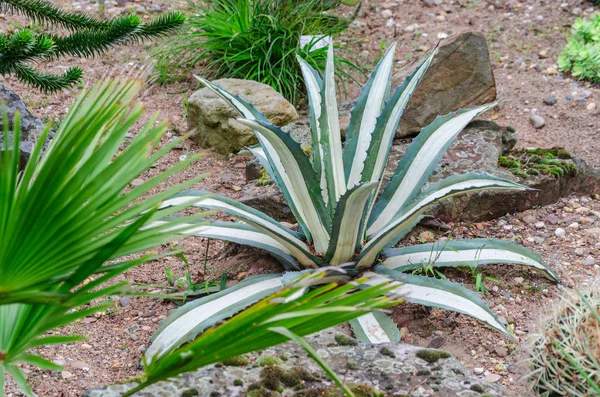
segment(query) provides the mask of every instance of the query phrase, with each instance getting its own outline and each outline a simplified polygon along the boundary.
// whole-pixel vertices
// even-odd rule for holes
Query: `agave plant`
[[[202,78],[197,78],[240,112],[242,116],[238,121],[254,130],[260,145],[250,148],[282,192],[298,222],[299,231],[295,232],[261,212],[223,196],[206,197],[206,192],[186,192],[164,203],[165,207],[192,202],[198,207],[221,211],[238,219],[237,223],[214,222],[189,230],[188,234],[246,244],[266,250],[278,259],[288,271],[307,271],[335,265],[342,277],[350,278],[365,272],[398,283],[395,291],[407,301],[455,311],[469,315],[511,337],[507,330],[476,293],[449,281],[402,273],[416,266],[432,264],[436,267],[466,266],[468,262],[477,264],[500,263],[520,264],[538,269],[551,279],[556,281],[557,275],[542,263],[540,257],[523,247],[503,241],[485,239],[443,242],[392,249],[423,217],[424,212],[433,204],[453,195],[484,190],[526,190],[522,185],[487,174],[454,175],[422,189],[439,161],[462,129],[494,104],[463,110],[437,118],[416,137],[398,164],[393,176],[384,188],[382,182],[392,142],[404,109],[435,55],[436,50],[390,95],[391,78],[395,45],[391,45],[364,86],[352,112],[346,142],[342,148],[334,81],[333,48],[329,48],[326,70],[322,76],[299,58],[309,95],[312,141],[312,160],[290,136],[272,124],[251,105]],[[209,296],[187,304],[172,313],[155,335],[146,355],[146,360],[152,360],[194,338],[208,327],[281,288],[298,273],[287,273],[277,277],[244,281],[220,295]],[[365,342],[386,342],[399,340],[399,332],[391,320],[382,313],[364,315],[352,323],[355,334]]]

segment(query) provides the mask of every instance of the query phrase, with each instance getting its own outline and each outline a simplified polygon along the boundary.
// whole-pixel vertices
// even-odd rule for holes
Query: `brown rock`
[[[417,135],[421,129],[429,124],[439,115],[443,115],[459,109],[492,102],[496,97],[496,88],[486,40],[484,34],[473,32],[469,32],[453,36],[446,40],[433,60],[431,65],[408,104],[396,135],[397,138]],[[415,68],[420,63],[414,62],[401,69],[394,77],[393,86],[399,85]]]

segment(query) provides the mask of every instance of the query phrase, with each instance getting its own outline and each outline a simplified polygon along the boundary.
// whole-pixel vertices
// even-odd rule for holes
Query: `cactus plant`
[[[562,396],[579,397],[600,396],[600,281],[593,286],[576,292],[566,292],[557,303],[550,308],[543,319],[537,332],[533,334],[529,351],[529,373],[527,377],[534,393],[541,396]]]

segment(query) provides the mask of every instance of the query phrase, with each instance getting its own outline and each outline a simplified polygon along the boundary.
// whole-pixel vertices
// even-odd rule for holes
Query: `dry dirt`
[[[493,117],[498,123],[515,127],[519,133],[519,147],[564,145],[593,165],[600,165],[600,142],[597,138],[598,112],[587,108],[591,102],[600,101],[600,91],[597,87],[554,72],[556,58],[565,42],[565,35],[574,19],[573,10],[578,8],[584,12],[593,5],[586,1],[502,0],[494,1],[442,0],[440,5],[419,0],[365,0],[358,21],[349,34],[359,63],[369,70],[384,46],[398,40],[397,59],[402,63],[419,56],[438,41],[438,35],[474,30],[484,32],[488,38],[501,104],[486,117]],[[155,298],[134,298],[120,302],[116,297],[114,310],[85,320],[57,332],[82,334],[89,339],[83,344],[40,349],[38,353],[65,366],[65,372],[51,372],[25,367],[34,390],[41,396],[76,396],[86,389],[140,375],[137,364],[145,343],[175,304]],[[522,220],[523,214],[481,224],[453,224],[455,237],[489,236],[517,240],[538,252],[571,285],[585,283],[598,276],[598,266],[581,264],[589,256],[596,258],[599,253],[600,224],[598,220],[600,201],[587,198],[573,198],[555,205],[530,211],[530,215],[546,224],[539,228]],[[501,375],[500,381],[522,395],[515,370],[520,351],[497,334],[468,318],[437,310],[430,311],[406,305],[395,310],[394,317],[407,334],[405,341],[425,346],[436,343],[473,367]],[[560,289],[536,274],[522,269],[491,266],[486,275],[499,279],[499,283],[487,282],[490,293],[484,298],[497,313],[513,324],[518,338],[524,340],[544,304],[556,298]],[[214,260],[222,248],[222,243],[212,242],[208,250],[203,239],[188,239],[180,244],[185,249],[194,281],[213,279],[226,271],[231,282],[239,277],[273,270],[273,263],[253,260],[233,264]],[[55,73],[68,65],[80,65],[85,69],[87,87],[109,74],[135,73],[140,66],[150,64],[151,43],[114,49],[108,55],[86,60],[64,59],[40,66]],[[201,173],[210,174],[194,187],[237,197],[237,186],[243,186],[245,158],[233,156],[229,158],[207,153],[198,163],[159,186],[159,190]],[[170,85],[149,84],[142,97],[149,115],[157,111],[172,125],[165,141],[181,134],[187,129],[183,104],[196,87],[191,79]],[[37,116],[50,119],[63,117],[80,89],[48,96],[26,87],[10,76],[0,81],[18,92]],[[185,274],[185,264],[175,257],[140,266],[124,275],[132,281],[160,286],[167,285],[165,268],[169,266],[179,278]],[[180,161],[180,156],[204,151],[188,140],[178,149],[172,151],[142,178],[147,178]],[[4,13],[0,18],[0,32],[27,22],[22,18]],[[529,121],[530,111],[535,108],[547,121],[542,130],[534,130]],[[474,288],[472,276],[456,272],[448,277]],[[394,25],[388,28],[381,12],[387,8],[393,12]],[[543,104],[542,98],[555,95],[558,101],[552,108]],[[148,1],[139,4],[160,4],[165,9],[176,6],[167,1]],[[10,382],[5,389],[9,396],[21,395]],[[554,236],[557,226],[567,230],[565,238]],[[556,226],[546,219],[551,213],[560,220]],[[203,261],[208,258],[208,275],[203,275]],[[404,30],[415,23],[420,26],[411,32]],[[417,230],[409,237],[415,241],[421,230]],[[349,92],[356,95],[359,88],[355,85]],[[70,7],[69,0],[60,0],[61,4]]]

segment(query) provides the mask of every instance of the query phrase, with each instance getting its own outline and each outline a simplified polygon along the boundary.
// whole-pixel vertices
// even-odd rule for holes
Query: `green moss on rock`
[[[194,397],[199,395],[199,392],[195,389],[186,389],[188,390],[184,390],[181,394],[181,397]]]
[[[452,356],[448,353],[443,351],[437,350],[428,350],[424,349],[416,352],[416,356],[426,361],[430,364],[432,364],[436,362],[441,359],[449,358]]]
[[[241,367],[246,366],[250,364],[250,359],[246,356],[241,355],[239,356],[232,357],[230,358],[222,361],[222,364],[226,366],[232,366]]]
[[[510,170],[512,174],[526,180],[528,176],[544,174],[551,175],[557,178],[566,175],[575,175],[578,171],[576,165],[572,162],[573,156],[563,148],[557,147],[549,149],[521,149],[514,151],[507,155],[499,156],[498,163],[500,167]]]
[[[281,364],[281,360],[277,357],[268,355],[264,355],[260,357],[259,358],[256,363],[259,366],[268,366],[277,365]]]
[[[382,347],[379,351],[380,354],[393,358],[396,358],[396,355],[389,349],[385,347]]]
[[[337,345],[346,346],[354,346],[358,344],[358,341],[344,334],[339,334],[335,335],[335,341],[339,344]]]

